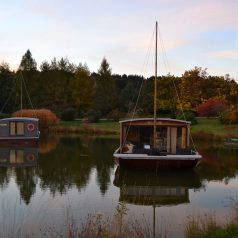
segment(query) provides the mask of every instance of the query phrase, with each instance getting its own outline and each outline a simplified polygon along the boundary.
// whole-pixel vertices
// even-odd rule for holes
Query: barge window
[[[13,164],[18,164],[16,163],[20,164],[24,162],[24,150],[10,150],[10,163]]]
[[[10,122],[10,135],[13,136],[19,136],[24,135],[24,122]]]

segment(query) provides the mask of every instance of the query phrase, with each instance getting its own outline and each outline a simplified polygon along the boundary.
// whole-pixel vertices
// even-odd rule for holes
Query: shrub
[[[199,116],[208,117],[214,117],[219,116],[225,111],[226,107],[226,105],[224,101],[223,100],[210,98],[205,102],[204,102],[198,106],[197,111],[197,112]]]
[[[61,118],[62,120],[67,121],[71,121],[75,120],[77,112],[76,111],[74,108],[68,108],[62,113]]]
[[[192,124],[194,125],[198,123],[195,116],[195,113],[191,111],[183,111],[185,112],[180,112],[176,115],[176,119],[183,120],[191,121],[191,125]]]
[[[55,114],[51,111],[46,109],[39,109],[35,110],[29,109],[23,109],[13,113],[12,116],[17,117],[29,117],[38,118],[39,120],[39,124],[40,128],[45,129],[55,126],[59,124],[59,120]]]
[[[93,123],[94,123],[98,122],[101,116],[101,113],[99,111],[95,110],[89,110],[87,114],[88,118],[88,122]]]
[[[220,117],[220,122],[223,124],[237,124],[238,122],[238,111],[235,109],[230,108],[230,109],[223,112]]]

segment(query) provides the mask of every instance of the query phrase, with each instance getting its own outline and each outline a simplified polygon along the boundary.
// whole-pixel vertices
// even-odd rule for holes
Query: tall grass
[[[186,238],[232,238],[238,237],[238,226],[235,222],[231,221],[226,224],[221,225],[217,223],[215,215],[213,215],[209,214],[209,215],[206,214],[202,216],[192,217],[191,217],[186,225],[185,230],[185,234]]]

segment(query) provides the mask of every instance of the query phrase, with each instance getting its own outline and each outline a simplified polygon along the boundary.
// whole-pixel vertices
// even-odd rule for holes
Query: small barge
[[[39,125],[39,119],[35,118],[21,117],[12,117],[14,118],[10,118],[0,119],[0,145],[3,146],[13,145],[17,145],[21,146],[22,145],[34,145],[38,144],[39,136],[40,136]]]
[[[190,123],[191,122],[167,118],[156,118],[155,143],[153,145],[154,135],[154,118],[138,118],[140,119],[135,119],[120,121],[121,128],[120,131],[120,146],[113,154],[120,167],[135,169],[145,169],[158,171],[159,170],[182,169],[190,169],[195,167],[200,163],[201,155],[190,147]]]

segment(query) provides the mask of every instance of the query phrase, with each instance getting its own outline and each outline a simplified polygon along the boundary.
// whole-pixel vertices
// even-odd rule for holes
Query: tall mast
[[[156,117],[157,103],[156,98],[157,100],[157,32],[158,24],[156,20],[156,35],[155,50],[155,78],[154,93],[154,148],[156,145]]]
[[[21,78],[20,77],[21,90],[21,106],[20,104],[21,112],[21,118],[22,116],[22,76],[23,78],[22,73],[20,70]]]

